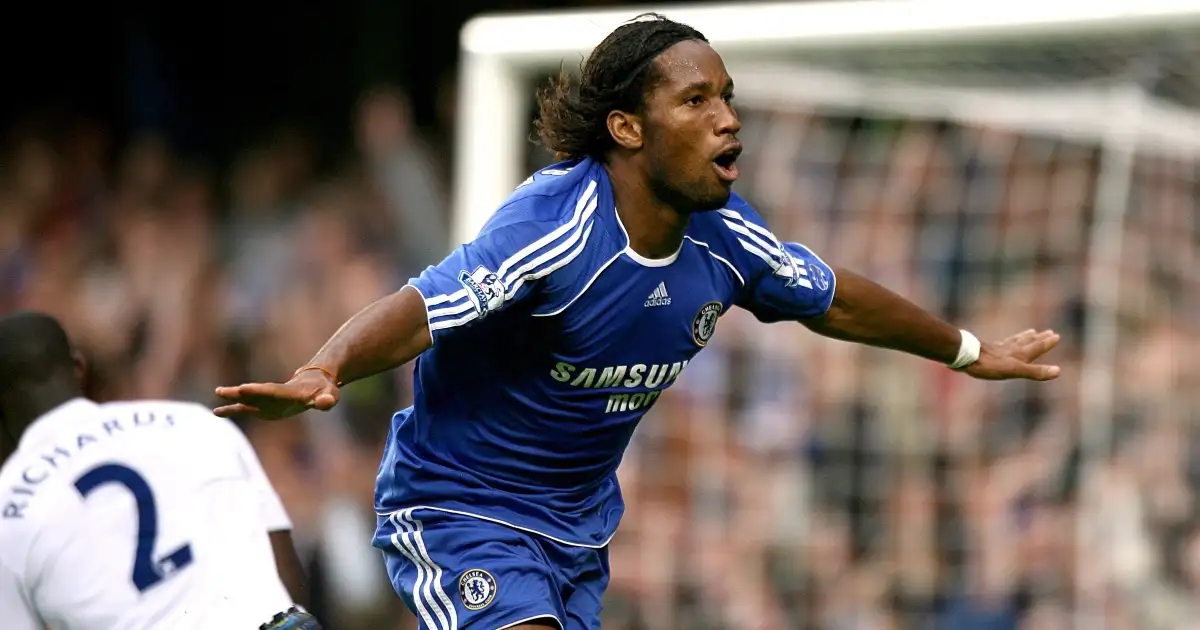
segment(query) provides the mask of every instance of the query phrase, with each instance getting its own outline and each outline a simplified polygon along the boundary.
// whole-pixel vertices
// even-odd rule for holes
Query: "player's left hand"
[[[1020,379],[1047,381],[1057,378],[1061,371],[1058,365],[1035,364],[1035,361],[1057,346],[1060,340],[1060,335],[1052,330],[1038,331],[1031,329],[1011,336],[997,343],[982,343],[979,360],[962,370],[973,377],[984,380],[997,380]]]
[[[250,383],[229,387],[218,387],[214,392],[227,403],[214,409],[214,414],[223,417],[230,417],[238,415],[250,415],[267,420],[276,420],[291,417],[310,409],[327,411],[337,404],[340,394],[337,384],[321,370],[309,369],[296,373],[287,383]]]

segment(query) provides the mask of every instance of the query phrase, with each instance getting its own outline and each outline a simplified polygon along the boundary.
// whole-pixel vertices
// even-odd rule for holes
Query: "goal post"
[[[838,248],[830,256],[934,305],[957,320],[996,335],[1013,326],[1042,325],[1045,314],[1069,310],[1038,291],[1055,282],[1078,299],[1079,323],[1064,352],[1071,373],[1047,392],[1071,392],[1059,415],[1069,415],[1086,479],[1107,479],[1112,450],[1126,443],[1116,420],[1155,391],[1154,416],[1141,419],[1142,433],[1157,435],[1148,426],[1188,427],[1200,379],[1200,336],[1195,307],[1200,305],[1200,3],[1193,0],[1130,0],[974,2],[959,0],[861,0],[832,2],[646,7],[479,17],[463,27],[454,176],[454,244],[470,240],[498,205],[528,173],[533,85],[563,64],[572,69],[612,28],[651,9],[700,29],[723,56],[735,81],[747,149],[740,191],[754,202],[783,238],[806,238],[819,247]],[[947,414],[985,434],[994,406],[1028,395],[1009,387],[989,389],[1003,394],[945,394],[951,400],[975,395],[987,411],[938,411],[939,397],[912,393],[931,379],[875,350],[806,348],[804,356],[821,355],[820,384],[796,383],[811,399],[792,412],[853,422],[859,412],[815,402],[828,387],[875,404],[875,414],[903,417],[904,431],[928,431],[929,417]],[[1076,508],[1074,627],[1105,627],[1103,600],[1113,561],[1097,550],[1099,521],[1118,510],[1093,494],[1093,506]],[[786,363],[790,339],[752,349],[756,364]],[[889,479],[878,482],[877,510],[907,486]],[[927,449],[939,439],[927,436],[920,446],[900,437],[894,450]],[[1131,386],[1141,370],[1164,384]],[[964,268],[950,272],[928,265],[927,256]],[[934,253],[896,247],[897,239],[909,239]],[[915,228],[899,217],[919,213]]]

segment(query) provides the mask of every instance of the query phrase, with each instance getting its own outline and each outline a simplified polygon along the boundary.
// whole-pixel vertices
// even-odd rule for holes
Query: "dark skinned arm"
[[[900,351],[945,364],[954,363],[963,340],[959,328],[942,320],[901,296],[850,270],[839,268],[835,270],[837,282],[831,306],[823,316],[800,321],[810,330],[830,338]],[[1017,378],[1046,381],[1056,378],[1061,373],[1057,366],[1033,363],[1036,359],[1055,347],[1061,337],[1052,331],[1027,330],[994,344],[981,342],[979,359],[962,370],[969,375],[986,380],[1003,380]]]
[[[305,572],[294,545],[290,530],[278,530],[268,532],[274,556],[278,573],[294,603],[306,609],[310,606],[308,582]]]
[[[900,351],[949,365],[956,358],[961,342],[961,336],[958,328],[938,318],[905,298],[858,274],[844,268],[835,268],[837,282],[832,304],[823,317],[800,321],[810,330],[826,337]]]
[[[292,416],[309,409],[328,410],[336,404],[340,396],[340,385],[362,379],[397,367],[411,361],[432,345],[424,299],[414,287],[406,287],[371,304],[352,317],[326,342],[309,363],[296,372],[287,383],[250,383],[237,386],[216,388],[216,394],[228,402],[214,410],[214,414],[225,417],[249,413],[264,419],[280,419]]]
[[[432,345],[424,299],[416,289],[409,286],[376,301],[349,319],[324,345],[307,364],[329,370],[341,384],[356,381],[400,366],[414,359]]]

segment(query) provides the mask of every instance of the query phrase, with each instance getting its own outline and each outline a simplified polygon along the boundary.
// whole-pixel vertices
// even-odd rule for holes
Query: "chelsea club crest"
[[[700,309],[693,321],[692,328],[693,338],[696,344],[701,347],[705,347],[715,332],[718,320],[723,310],[723,303],[714,301],[704,304]]]
[[[460,598],[467,610],[476,611],[481,610],[491,604],[497,594],[497,585],[493,576],[487,571],[480,569],[472,569],[463,573],[459,580],[458,587]]]
[[[810,263],[808,266],[808,275],[819,290],[824,291],[829,288],[829,279],[824,269],[819,265],[815,263]]]

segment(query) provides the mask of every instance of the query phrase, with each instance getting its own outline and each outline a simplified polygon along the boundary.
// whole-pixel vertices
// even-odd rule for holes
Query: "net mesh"
[[[783,239],[802,241],[834,264],[857,270],[989,340],[1033,326],[1059,329],[1064,343],[1054,354],[1065,375],[1052,386],[982,383],[895,353],[824,340],[792,325],[763,326],[738,310],[723,318],[721,332],[643,422],[621,472],[629,509],[611,549],[612,575],[606,629],[966,628],[1007,618],[1025,628],[1067,628],[1086,619],[1105,628],[1183,628],[1194,619],[1200,572],[1198,402],[1200,340],[1195,303],[1200,294],[1199,161],[1184,141],[1157,146],[1152,137],[1176,140],[1197,128],[1190,112],[1200,112],[1200,38],[1109,37],[1020,47],[973,45],[795,54],[741,106],[745,152],[738,187]],[[1099,129],[1133,137],[1155,120],[1102,117],[1090,126],[1069,103],[1105,112],[1108,87],[1138,84],[1153,107],[1181,114],[1186,127],[1145,135],[1127,170]],[[1097,379],[1113,403],[1097,407],[1083,395],[1083,376]],[[989,110],[955,105],[971,95],[995,96]],[[1095,226],[1120,216],[1115,241]],[[532,168],[550,161],[535,149],[528,158]],[[1055,94],[1061,111],[1038,111]],[[823,92],[812,78],[830,79]]]

